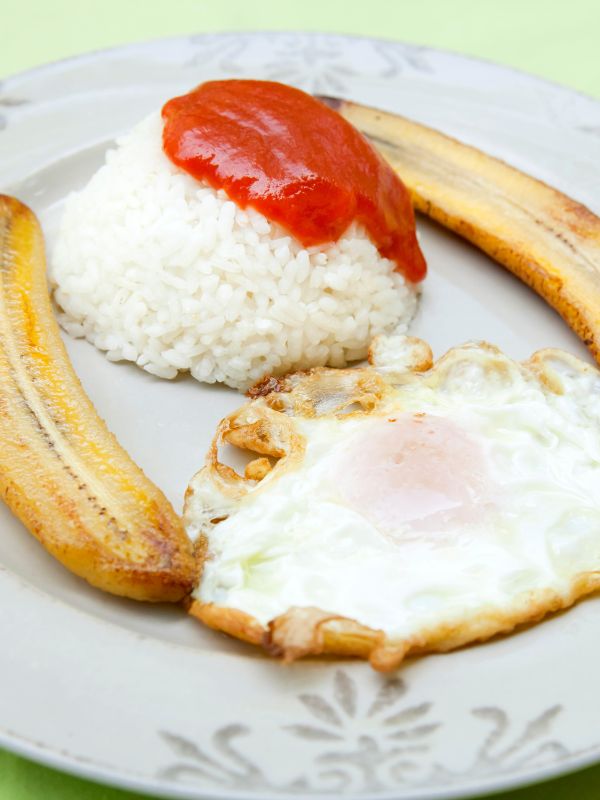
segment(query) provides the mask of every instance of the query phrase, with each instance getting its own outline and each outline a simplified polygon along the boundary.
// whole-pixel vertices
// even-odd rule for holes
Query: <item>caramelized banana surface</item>
[[[320,98],[333,107],[367,136],[398,173],[410,192],[415,208],[471,242],[511,271],[551,305],[588,347],[596,360],[600,363],[600,219],[591,210],[555,189],[484,153],[426,126],[397,115],[336,98]]]
[[[61,339],[48,296],[42,231],[33,212],[17,200],[0,194],[0,493],[7,504],[41,543],[63,565],[98,588],[119,595],[145,601],[178,601],[190,593],[197,579],[197,568],[189,538],[169,502],[121,447],[96,412],[74,372]]]

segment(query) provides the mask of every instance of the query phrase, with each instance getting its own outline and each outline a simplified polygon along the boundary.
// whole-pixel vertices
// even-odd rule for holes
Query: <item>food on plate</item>
[[[523,363],[515,362],[487,343],[474,343],[454,348],[432,365],[431,352],[423,341],[397,336],[390,340],[377,339],[371,350],[371,367],[348,370],[318,369],[263,381],[250,391],[250,400],[220,423],[204,467],[192,480],[186,496],[184,523],[203,555],[203,575],[190,603],[190,612],[209,626],[263,647],[288,661],[312,653],[367,657],[377,670],[392,670],[409,654],[446,651],[537,620],[600,587],[600,372],[560,350],[542,350]],[[241,475],[221,460],[220,450],[226,443],[250,452],[252,458]]]
[[[2,498],[45,548],[68,569],[105,591],[141,600],[156,601],[177,601],[189,593],[197,579],[197,563],[182,523],[163,494],[155,487],[127,455],[97,415],[72,368],[59,333],[48,296],[42,233],[34,214],[16,199],[0,195],[0,442],[0,490]]]
[[[180,600],[204,623],[290,659],[320,653],[363,656],[378,670],[394,669],[407,654],[450,649],[538,619],[598,587],[600,570],[600,512],[593,499],[600,468],[600,377],[595,370],[561,351],[545,350],[519,365],[488,344],[472,344],[451,350],[434,365],[427,343],[404,336],[426,268],[416,237],[410,194],[418,208],[472,241],[524,279],[557,308],[598,358],[600,220],[583,206],[509,166],[414,122],[343,101],[333,101],[357,129],[320,101],[280,83],[232,80],[208,82],[151,115],[121,140],[83,191],[68,198],[50,274],[66,330],[87,338],[114,359],[128,359],[164,378],[188,369],[199,380],[245,388],[255,380],[248,403],[221,422],[205,465],[187,488],[184,522],[118,444],[98,417],[69,364],[47,296],[42,235],[33,213],[13,198],[0,196],[0,373],[2,377],[0,483],[4,500],[48,550],[72,571],[106,591],[142,600]],[[221,444],[236,446],[253,454],[240,474],[221,460]],[[357,130],[362,130],[406,179],[409,191]],[[348,362],[363,357],[374,335],[371,342],[369,368],[342,369]]]
[[[425,274],[425,263],[416,239],[414,217],[408,193],[392,169],[354,128],[329,107],[299,90],[269,81],[211,81],[168,103],[121,139],[83,191],[68,197],[50,270],[55,300],[63,311],[62,324],[70,334],[85,337],[113,359],[128,359],[154,374],[168,379],[187,369],[199,381],[220,381],[237,388],[247,387],[264,375],[324,364],[340,367],[365,356],[371,338],[381,332],[404,331],[416,308],[416,286]]]
[[[596,360],[600,363],[600,218],[583,205],[545,184],[474,148],[406,118],[347,101],[322,97],[372,141],[386,159],[400,174],[412,197],[415,208],[472,242],[528,284],[552,306],[589,348]]]

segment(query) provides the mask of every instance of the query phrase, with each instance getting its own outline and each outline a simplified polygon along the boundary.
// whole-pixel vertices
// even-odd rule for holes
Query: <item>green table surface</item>
[[[600,0],[444,0],[227,0],[213,3],[206,0],[0,0],[0,77],[44,63],[94,49],[163,36],[225,30],[319,30],[386,37],[443,48],[504,63],[600,98]],[[0,799],[15,800],[131,800],[143,796],[93,784],[29,762],[7,752],[0,751]],[[538,786],[499,795],[507,800],[597,800],[600,796],[600,765]]]

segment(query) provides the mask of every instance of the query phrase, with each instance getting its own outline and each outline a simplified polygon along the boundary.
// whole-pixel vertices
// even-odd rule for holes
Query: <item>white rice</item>
[[[388,331],[404,332],[416,308],[416,293],[395,270],[392,262],[380,256],[362,228],[353,224],[335,244],[305,249],[283,229],[252,209],[240,210],[224,193],[194,179],[172,164],[162,151],[162,121],[158,112],[141,122],[107,154],[105,164],[82,191],[68,196],[49,273],[64,328],[71,334],[88,339],[112,360],[131,360],[152,374],[168,379],[187,369],[198,381],[223,383],[244,389],[263,376],[324,364],[338,367],[365,356],[371,337]]]

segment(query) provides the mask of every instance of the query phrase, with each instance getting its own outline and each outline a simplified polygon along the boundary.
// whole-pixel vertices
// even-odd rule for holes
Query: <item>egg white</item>
[[[555,596],[569,598],[577,577],[600,569],[600,374],[575,359],[548,352],[538,363],[521,366],[486,346],[455,348],[429,372],[395,374],[392,386],[372,412],[290,417],[305,449],[301,460],[273,471],[234,500],[217,497],[220,490],[206,469],[192,481],[186,507],[188,531],[207,536],[207,556],[196,600],[243,611],[264,625],[293,607],[315,607],[355,620],[396,640],[413,640],[440,626],[459,626],[494,612],[525,617],[530,600],[548,590]],[[411,435],[416,473],[411,471],[410,452],[398,452],[400,476],[409,487],[396,485],[393,439],[404,429]],[[206,527],[206,508],[222,507],[227,506],[227,519]],[[379,462],[374,441],[386,450],[386,465]],[[428,470],[436,486],[427,486]]]

